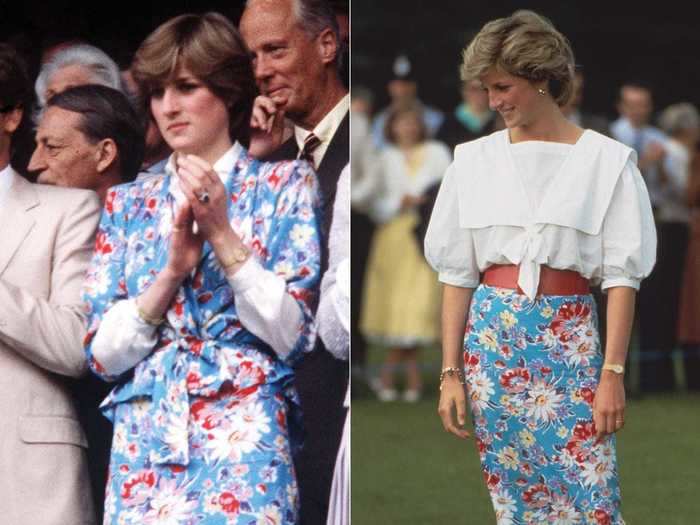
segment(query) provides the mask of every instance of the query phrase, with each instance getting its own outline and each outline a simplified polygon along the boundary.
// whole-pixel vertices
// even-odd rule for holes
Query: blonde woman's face
[[[526,79],[508,74],[493,67],[488,73],[481,78],[482,84],[489,96],[489,107],[499,113],[503,119],[506,127],[511,128],[526,126],[532,122],[537,116],[545,98],[538,91],[538,87],[543,87],[544,81],[541,86],[535,85]]]

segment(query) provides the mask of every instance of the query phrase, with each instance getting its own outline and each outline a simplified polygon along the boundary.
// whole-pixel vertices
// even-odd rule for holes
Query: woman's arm
[[[157,329],[182,282],[197,264],[201,256],[202,238],[192,233],[192,212],[188,204],[184,204],[177,212],[172,227],[166,268],[162,269],[147,290],[135,298],[127,298],[125,285],[119,285],[114,290],[119,292],[111,298],[108,292],[109,304],[99,295],[86,294],[98,311],[93,320],[88,346],[88,355],[91,368],[105,380],[114,380],[149,355],[158,342]],[[122,266],[124,250],[116,249],[120,256],[110,260],[96,256],[96,261],[108,266],[110,274],[121,283],[123,278],[117,268]],[[122,237],[112,229],[106,229],[111,232],[107,237],[113,240]],[[92,275],[103,275],[97,269]]]
[[[442,302],[442,333],[443,349],[442,368],[456,368],[463,371],[463,342],[469,307],[474,289],[470,288],[465,288],[444,284]],[[445,376],[441,385],[441,391],[438,411],[445,429],[461,438],[469,438],[469,432],[463,428],[466,422],[466,400],[465,387],[461,382],[462,375],[453,374]],[[456,411],[457,421],[455,422],[454,415]]]
[[[310,351],[314,341],[312,306],[316,300],[320,275],[320,250],[318,216],[318,185],[311,168],[302,163],[291,162],[268,165],[272,169],[260,175],[266,180],[261,181],[262,191],[268,191],[267,200],[275,202],[276,210],[267,245],[260,249],[259,258],[251,256],[238,233],[234,231],[228,220],[227,209],[228,197],[225,186],[207,162],[192,155],[179,155],[178,160],[178,173],[183,191],[191,205],[202,236],[210,243],[236,296],[236,308],[239,318],[246,329],[270,345],[280,358],[292,364],[306,351]],[[206,189],[210,200],[203,204],[197,198]]]
[[[620,286],[607,289],[608,298],[607,309],[607,331],[605,355],[605,363],[624,366],[629,345],[631,331],[634,317],[635,299],[635,288]],[[615,432],[624,426],[625,393],[623,381],[624,375],[603,369],[593,405],[593,416],[598,437]]]

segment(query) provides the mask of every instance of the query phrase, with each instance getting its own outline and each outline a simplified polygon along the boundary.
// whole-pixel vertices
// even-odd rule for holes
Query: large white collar
[[[459,179],[460,225],[465,228],[479,228],[498,225],[528,227],[550,224],[577,229],[591,235],[598,234],[619,176],[630,157],[637,160],[633,149],[591,130],[586,130],[574,146],[547,189],[539,207],[535,210],[530,206],[523,180],[513,159],[507,128],[474,141],[459,145],[455,151],[455,167]]]

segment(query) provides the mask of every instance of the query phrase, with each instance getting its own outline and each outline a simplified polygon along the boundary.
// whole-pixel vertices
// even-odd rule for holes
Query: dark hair
[[[414,103],[398,107],[391,110],[387,117],[384,129],[384,135],[387,141],[395,145],[396,142],[396,138],[393,131],[393,127],[396,121],[400,117],[407,114],[413,114],[419,124],[420,129],[420,133],[418,138],[418,142],[424,142],[428,137],[428,131],[423,118],[423,108],[418,104]]]
[[[102,85],[91,84],[73,87],[57,94],[47,101],[47,108],[54,107],[81,114],[79,129],[92,144],[107,138],[113,139],[117,146],[119,165],[122,178],[125,182],[133,180],[138,173],[144,157],[145,145],[145,133],[142,120],[125,95],[119,91]]]
[[[24,62],[17,51],[9,45],[0,43],[0,108],[16,108],[27,109],[31,100],[31,90]]]
[[[210,12],[203,14],[187,14],[176,17],[164,23],[146,38],[137,51],[132,66],[132,73],[142,95],[142,102],[146,108],[154,91],[172,79],[179,66],[185,67],[208,87],[227,106],[229,117],[229,135],[232,141],[237,140],[247,148],[250,141],[250,121],[253,105],[257,92],[250,53],[238,31],[228,19],[219,13]]]

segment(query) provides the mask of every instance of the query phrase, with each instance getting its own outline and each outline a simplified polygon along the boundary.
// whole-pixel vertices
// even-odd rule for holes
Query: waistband
[[[552,295],[582,295],[590,293],[589,281],[577,272],[569,270],[559,270],[542,265],[540,269],[540,276],[537,294]],[[485,270],[482,281],[485,285],[516,290],[520,293],[524,293],[518,285],[519,265],[493,265]]]

